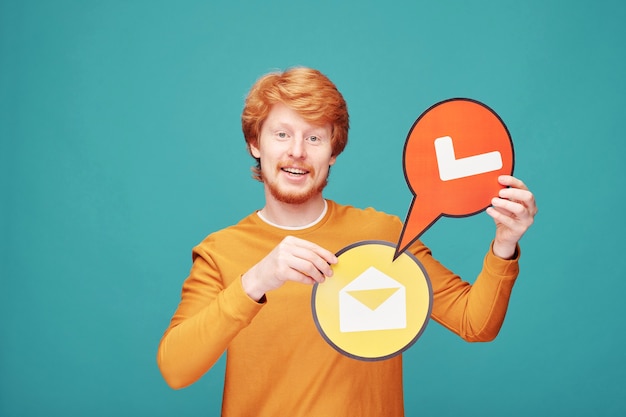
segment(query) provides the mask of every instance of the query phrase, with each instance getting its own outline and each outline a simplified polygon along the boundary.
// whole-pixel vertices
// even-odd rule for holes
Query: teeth
[[[306,173],[307,171],[295,168],[283,168],[284,171],[288,172],[288,173],[301,175]]]

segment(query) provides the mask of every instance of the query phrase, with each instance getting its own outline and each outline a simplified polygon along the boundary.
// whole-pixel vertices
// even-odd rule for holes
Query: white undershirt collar
[[[256,212],[260,219],[271,226],[285,230],[301,230],[309,228],[320,222],[326,214],[328,209],[328,205],[326,200],[324,198],[324,208],[322,212],[319,217],[312,222],[308,224],[301,226],[284,226],[276,224],[272,222],[267,219],[262,215],[260,210]]]

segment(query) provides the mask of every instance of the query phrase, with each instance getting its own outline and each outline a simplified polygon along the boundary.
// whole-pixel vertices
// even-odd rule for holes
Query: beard
[[[277,181],[268,181],[261,175],[261,179],[265,184],[273,198],[280,202],[288,204],[301,204],[305,203],[313,197],[322,192],[328,183],[328,178],[330,174],[330,165],[326,177],[320,184],[314,184],[310,188],[294,191],[288,191],[281,188]]]
[[[327,177],[322,183],[304,190],[291,192],[283,190],[275,183],[266,183],[271,195],[277,200],[283,203],[292,204],[303,204],[313,197],[322,192],[322,191],[326,186],[328,182]]]

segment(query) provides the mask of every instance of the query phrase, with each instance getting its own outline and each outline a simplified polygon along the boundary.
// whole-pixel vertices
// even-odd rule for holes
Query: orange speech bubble
[[[498,115],[484,104],[472,99],[456,98],[437,103],[420,115],[410,130],[405,144],[403,162],[406,181],[414,196],[395,252],[395,258],[415,241],[442,216],[463,217],[474,215],[486,209],[502,187],[497,180],[499,175],[512,174],[514,163],[513,144],[508,130]]]

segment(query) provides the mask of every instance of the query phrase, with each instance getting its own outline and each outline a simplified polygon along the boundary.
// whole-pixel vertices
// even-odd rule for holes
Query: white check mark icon
[[[485,153],[463,158],[456,159],[451,136],[439,137],[434,141],[435,151],[439,170],[440,180],[447,181],[472,176],[497,170],[501,168],[503,164],[500,152],[496,151]]]

